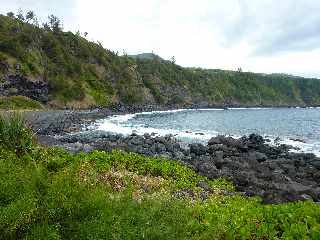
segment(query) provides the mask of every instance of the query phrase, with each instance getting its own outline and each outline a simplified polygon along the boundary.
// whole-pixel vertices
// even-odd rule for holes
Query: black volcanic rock
[[[4,82],[0,83],[0,95],[5,96],[10,96],[19,95],[26,96],[32,99],[39,101],[43,103],[47,103],[48,101],[48,84],[42,80],[32,81],[25,77],[20,75],[7,75]]]

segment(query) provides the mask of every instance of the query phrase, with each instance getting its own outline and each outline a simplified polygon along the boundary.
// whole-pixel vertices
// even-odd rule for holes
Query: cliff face
[[[0,83],[0,95],[3,96],[15,96],[19,95],[21,96],[25,96],[43,103],[47,103],[48,101],[48,86],[47,82],[41,81],[33,81],[23,76],[17,75],[6,75],[3,79],[2,83]]]
[[[79,35],[57,29],[41,28],[14,18],[0,15],[0,96],[23,95],[55,107],[61,107],[65,106],[83,108],[94,106],[106,106],[117,103],[130,104],[182,105],[195,104],[200,106],[231,105],[239,106],[243,105],[250,106],[259,105],[263,106],[320,105],[320,79],[308,79],[284,75],[268,75],[218,70],[210,70],[191,68],[183,68],[169,61],[164,60],[154,54],[143,54],[138,56],[119,56],[115,53],[105,49],[99,44],[88,41]]]

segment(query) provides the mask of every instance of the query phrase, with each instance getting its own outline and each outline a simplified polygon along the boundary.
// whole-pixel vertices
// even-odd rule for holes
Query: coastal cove
[[[143,127],[141,133],[134,128],[121,133],[116,131],[124,127],[122,124],[139,117],[155,118],[173,116],[177,114],[202,114],[206,112],[211,114],[232,113],[238,114],[243,111],[250,115],[254,111],[262,113],[261,111],[320,111],[316,108],[314,109],[244,109],[218,110],[214,109],[190,110],[176,110],[133,113],[123,109],[121,111],[113,110],[41,112],[31,112],[26,114],[27,118],[32,119],[34,128],[37,133],[40,143],[49,146],[59,146],[72,153],[89,152],[96,150],[106,151],[119,150],[137,153],[147,156],[178,160],[193,169],[198,173],[211,179],[224,178],[230,179],[236,186],[238,191],[247,196],[260,196],[265,203],[278,203],[292,201],[312,199],[316,202],[320,200],[319,176],[320,160],[312,153],[293,153],[300,150],[295,147],[272,141],[257,134],[250,133],[234,138],[227,136],[220,136],[224,132],[218,132],[213,136],[208,136],[209,140],[203,139],[204,135],[200,131],[188,132],[187,136],[189,140],[185,141],[178,136],[174,136],[175,132],[166,131],[162,134],[153,133],[155,129],[151,128],[152,132],[145,132]],[[122,119],[119,123],[113,122],[117,127],[109,125],[108,129],[101,129],[106,120],[111,121]],[[297,144],[308,144],[299,139],[290,140]],[[191,136],[199,138],[193,142]]]
[[[297,152],[305,152],[320,155],[320,108],[313,107],[307,108],[220,108],[174,109],[165,111],[138,112],[140,113],[115,115],[107,118],[99,120],[92,126],[93,130],[101,130],[111,133],[129,135],[134,132],[140,135],[147,133],[153,135],[164,136],[170,134],[183,141],[190,143],[205,143],[213,137],[220,135],[230,136],[234,138],[238,138],[253,133],[261,135],[268,140],[270,144],[287,144],[295,147]]]
[[[31,1],[3,1],[0,17],[0,240],[36,239],[73,240],[126,239],[131,240],[320,240],[320,71],[316,61],[320,58],[319,38],[320,1],[210,1],[79,1]]]

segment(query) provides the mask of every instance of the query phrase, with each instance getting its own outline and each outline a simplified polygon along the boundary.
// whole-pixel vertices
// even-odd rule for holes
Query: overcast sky
[[[0,0],[2,12],[16,11],[20,8],[25,11],[32,9],[43,21],[48,14],[56,15],[63,20],[65,30],[88,32],[88,39],[95,41],[101,41],[105,48],[130,54],[153,51],[162,57],[168,59],[175,55],[177,64],[184,66],[210,68],[218,68],[235,70],[240,66],[244,71],[263,72],[269,73],[274,72],[288,73],[314,77],[320,77],[319,61],[320,57],[320,0],[314,0],[153,0],[33,0]]]

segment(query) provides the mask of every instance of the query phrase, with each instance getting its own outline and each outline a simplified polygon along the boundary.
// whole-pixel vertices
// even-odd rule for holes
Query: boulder
[[[207,146],[206,148],[204,145],[196,143],[192,144],[189,145],[190,149],[190,153],[192,153],[196,155],[196,156],[200,156],[206,154],[207,150]]]
[[[320,170],[320,159],[316,159],[310,162],[312,166],[313,166],[318,170]]]
[[[250,152],[248,156],[248,159],[252,161],[256,161],[260,163],[265,161],[267,160],[267,156],[263,153],[256,151],[252,151],[254,152]]]
[[[251,144],[257,145],[261,145],[265,143],[265,141],[263,137],[257,134],[250,134],[248,140],[249,140]]]
[[[200,175],[203,175],[213,179],[219,178],[220,176],[219,170],[215,167],[214,163],[210,162],[200,162],[202,161],[198,162],[198,171]]]
[[[158,142],[156,143],[155,144],[155,149],[157,153],[161,153],[166,152],[166,146],[163,144],[159,142]]]

